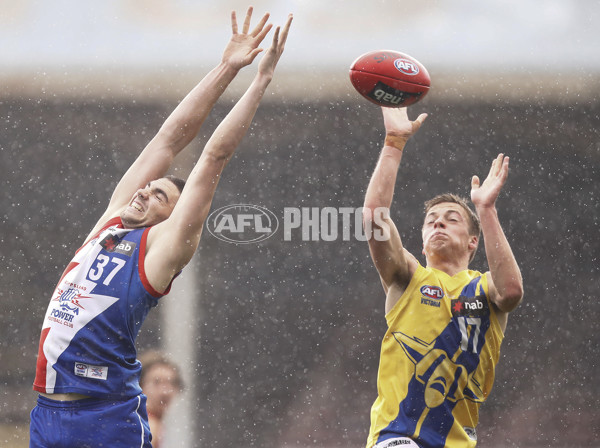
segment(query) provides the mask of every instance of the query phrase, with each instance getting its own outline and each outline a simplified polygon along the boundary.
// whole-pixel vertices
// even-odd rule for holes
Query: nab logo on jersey
[[[119,253],[128,256],[132,255],[136,247],[136,243],[129,241],[119,239],[116,235],[109,234],[99,243],[106,251],[110,252]]]
[[[482,317],[489,315],[489,310],[486,298],[483,294],[478,296],[469,298],[462,296],[455,300],[451,300],[451,307],[453,317],[459,316]]]
[[[118,237],[112,234],[108,234],[99,244],[106,250],[110,252],[114,252],[117,246],[119,245],[120,241]]]
[[[127,256],[131,256],[133,253],[136,247],[136,243],[134,242],[124,240],[118,244],[114,250],[114,252],[122,254]]]

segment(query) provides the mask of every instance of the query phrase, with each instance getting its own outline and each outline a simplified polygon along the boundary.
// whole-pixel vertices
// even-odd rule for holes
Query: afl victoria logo
[[[440,287],[436,286],[423,285],[420,289],[421,294],[426,297],[432,299],[441,300],[444,296],[444,292]]]
[[[219,240],[231,243],[242,244],[256,243],[267,239],[273,235],[277,230],[279,225],[277,217],[271,211],[264,207],[250,204],[237,204],[219,208],[209,215],[207,222],[207,228],[210,233]]]
[[[412,61],[408,59],[401,58],[394,61],[394,66],[401,72],[407,75],[413,76],[419,74],[419,68],[417,64]]]

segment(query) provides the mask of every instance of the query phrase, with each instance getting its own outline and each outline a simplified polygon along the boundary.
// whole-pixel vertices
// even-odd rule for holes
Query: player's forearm
[[[382,151],[379,159],[368,186],[365,198],[365,207],[372,209],[380,207],[390,208],[393,198],[398,169],[402,158],[402,151],[389,145],[385,145]]]
[[[217,128],[206,145],[205,152],[217,159],[224,159],[228,160],[233,154],[239,144],[247,132],[251,124],[260,103],[268,86],[271,82],[272,76],[257,74],[253,81],[248,89]]]
[[[204,121],[220,97],[237,74],[239,70],[233,68],[229,65],[221,62],[218,66],[209,72],[188,94],[173,111],[163,124],[156,138],[163,141],[163,146],[170,148],[174,155],[180,152],[196,137]]]
[[[481,226],[484,239],[486,255],[490,271],[494,284],[499,296],[497,304],[502,311],[512,311],[521,301],[523,294],[523,286],[521,273],[508,241],[501,227],[495,207],[478,207],[477,211],[481,221]]]
[[[188,178],[183,192],[171,216],[169,229],[170,235],[178,235],[175,239],[177,259],[175,263],[179,266],[184,266],[192,256],[198,245],[203,225],[209,212],[212,200],[223,171],[227,164],[249,127],[271,78],[257,75],[254,81],[242,97],[213,133],[194,168]]]

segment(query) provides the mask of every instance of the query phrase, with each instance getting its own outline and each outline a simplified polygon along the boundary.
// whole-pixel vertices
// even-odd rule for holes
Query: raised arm
[[[273,76],[275,68],[283,51],[292,19],[291,14],[281,32],[279,26],[275,31],[272,44],[259,63],[258,72],[247,91],[217,128],[207,143],[197,164],[188,178],[186,185],[170,217],[151,229],[148,237],[146,261],[146,273],[151,284],[157,291],[163,291],[176,273],[180,271],[191,259],[198,246],[204,222],[208,214],[215,191],[222,172],[250,125],[261,100]]]
[[[404,289],[408,284],[416,266],[416,260],[409,253],[404,250],[397,228],[389,217],[389,210],[393,198],[398,169],[401,161],[404,148],[409,138],[417,132],[426,118],[427,114],[421,114],[414,122],[408,119],[406,108],[382,108],[386,133],[384,145],[379,159],[367,189],[363,212],[363,220],[365,228],[373,230],[368,241],[371,255],[375,265],[380,275],[385,292],[394,284]]]
[[[249,32],[253,8],[249,7],[240,33],[238,29],[236,14],[232,12],[231,18],[232,36],[224,51],[221,62],[204,77],[180,103],[168,117],[155,136],[144,149],[125,174],[114,191],[107,210],[98,224],[118,214],[128,203],[135,192],[151,181],[164,176],[169,169],[175,157],[197,136],[202,124],[219,98],[240,70],[251,63],[262,50],[258,47],[273,25],[266,24],[270,14],[265,14],[253,30]]]
[[[480,218],[487,260],[490,270],[488,277],[490,286],[490,298],[502,313],[507,313],[515,309],[522,299],[523,295],[523,284],[520,270],[499,221],[495,202],[508,176],[509,158],[500,153],[492,164],[488,175],[482,185],[477,175],[472,177],[471,199]],[[505,328],[506,322],[506,314],[501,316],[501,323]]]

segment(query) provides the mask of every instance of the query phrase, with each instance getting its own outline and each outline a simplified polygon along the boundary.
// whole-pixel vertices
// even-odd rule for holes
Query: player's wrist
[[[408,139],[405,137],[398,136],[396,135],[386,134],[386,136],[384,142],[384,146],[388,146],[392,147],[401,151],[403,150],[406,144]]]
[[[244,66],[240,66],[240,64],[233,61],[227,59],[223,59],[219,64],[223,70],[229,72],[237,74],[241,69]]]
[[[256,75],[256,78],[267,84],[269,84],[272,80],[274,76],[274,71],[265,71],[259,70]]]
[[[484,219],[488,217],[497,218],[498,214],[496,207],[495,202],[490,204],[486,203],[473,203],[476,212],[480,219]]]

